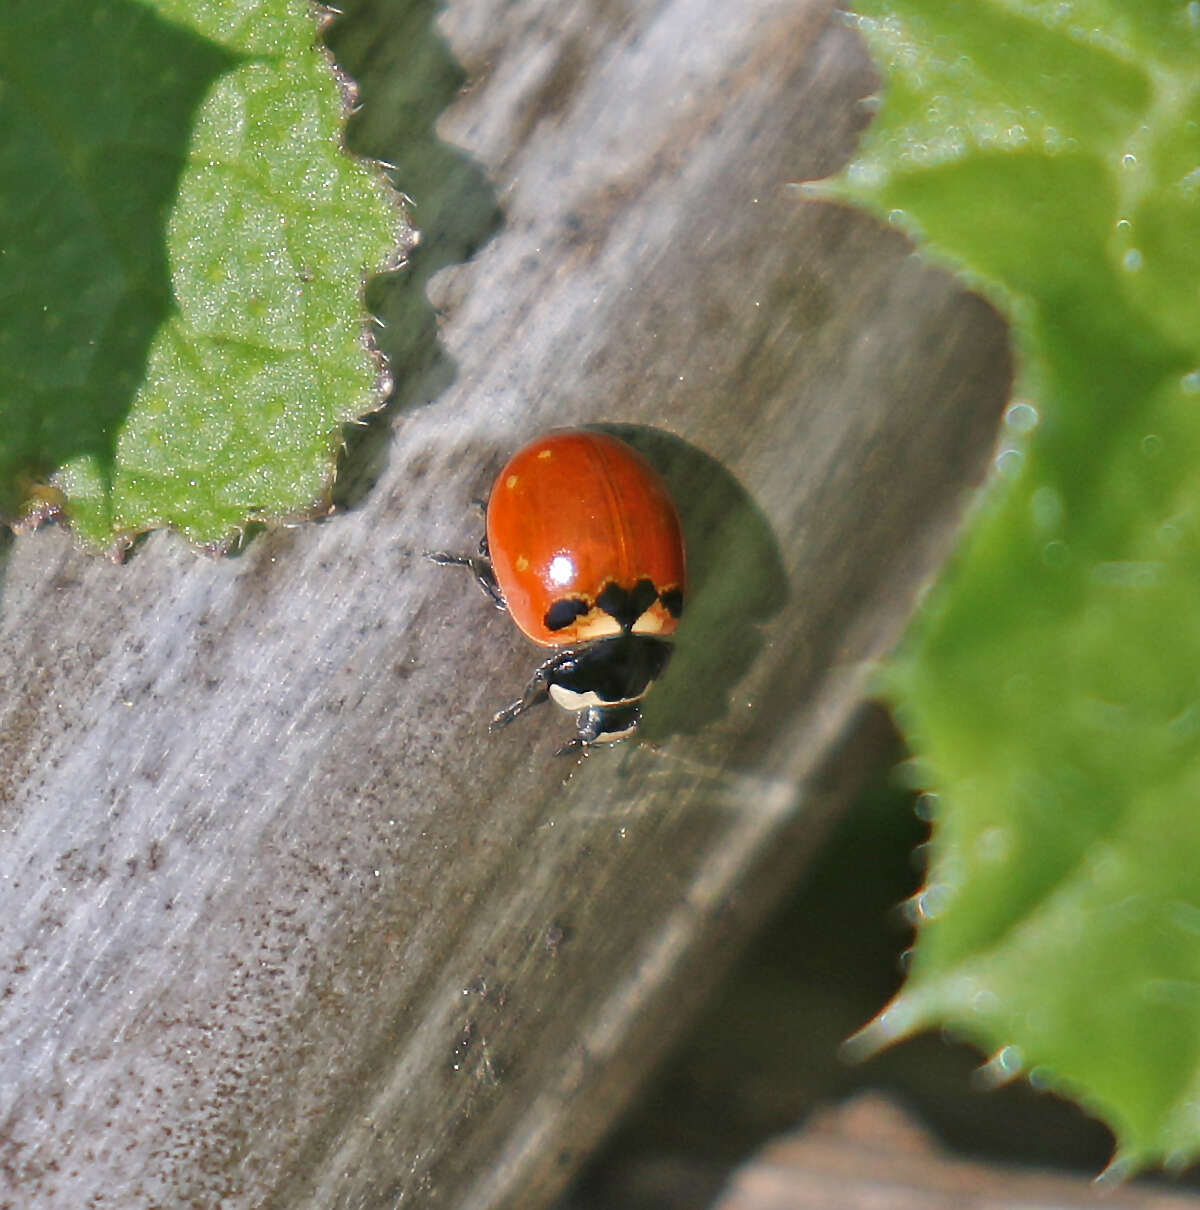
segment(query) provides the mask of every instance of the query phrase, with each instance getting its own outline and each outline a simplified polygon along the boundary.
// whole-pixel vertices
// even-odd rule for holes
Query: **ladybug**
[[[490,729],[507,724],[547,698],[576,714],[577,734],[559,753],[632,736],[640,721],[642,700],[666,667],[683,605],[686,580],[684,543],[678,514],[664,483],[650,464],[628,444],[601,431],[555,430],[538,437],[516,452],[496,477],[486,508],[486,532],[476,557],[429,551],[434,563],[469,567],[498,608],[506,609],[525,637],[553,652],[537,668],[521,697],[495,715]]]

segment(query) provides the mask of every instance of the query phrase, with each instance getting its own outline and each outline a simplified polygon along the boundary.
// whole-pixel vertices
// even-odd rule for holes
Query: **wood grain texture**
[[[209,562],[159,533],[120,568],[81,555],[64,532],[46,529],[8,547],[0,590],[0,903],[0,1207],[537,1208],[554,1195],[791,877],[870,755],[869,666],[894,644],[920,590],[948,552],[969,489],[983,475],[1010,378],[1003,326],[990,310],[865,217],[801,200],[794,182],[833,171],[849,154],[874,82],[861,46],[822,0],[449,1],[432,30],[428,5],[362,0],[330,37],[363,88],[355,145],[395,160],[425,237],[407,278],[373,286],[398,380],[397,405],[354,447],[336,514],[324,523],[259,535],[239,557]],[[692,596],[676,659],[647,712],[648,743],[570,763],[551,759],[570,722],[549,712],[489,738],[485,720],[523,684],[537,652],[459,576],[423,561],[421,550],[468,547],[479,523],[470,508],[512,449],[547,426],[603,422],[619,427],[659,464],[680,504],[691,556]],[[460,79],[458,62],[472,82],[415,152],[416,103]]]

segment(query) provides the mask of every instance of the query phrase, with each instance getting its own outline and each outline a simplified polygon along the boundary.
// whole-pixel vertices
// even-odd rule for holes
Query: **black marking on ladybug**
[[[623,704],[640,700],[650,684],[660,676],[673,650],[669,643],[649,636],[623,634],[570,649],[548,661],[546,681],[578,694],[594,693],[602,702]]]
[[[658,590],[650,579],[641,579],[636,583],[630,596],[632,620],[630,626],[658,600]]]
[[[683,613],[683,594],[680,588],[676,587],[667,590],[660,595],[661,602],[671,616],[678,619]]]
[[[624,631],[629,631],[646,610],[658,599],[658,593],[650,579],[640,579],[631,590],[627,590],[614,583],[609,583],[596,598],[596,606],[614,618]]]
[[[566,701],[577,700],[577,736],[557,751],[560,755],[600,742],[611,742],[633,733],[640,718],[640,702],[667,665],[672,651],[671,643],[653,637],[626,633],[560,650],[545,660],[534,673],[521,698],[493,716],[491,730],[505,725],[549,696],[567,704],[554,690],[566,691]]]
[[[572,625],[578,617],[586,615],[591,610],[591,605],[586,601],[576,598],[561,598],[553,603],[547,611],[544,617],[544,622],[548,630],[555,631],[564,629]]]

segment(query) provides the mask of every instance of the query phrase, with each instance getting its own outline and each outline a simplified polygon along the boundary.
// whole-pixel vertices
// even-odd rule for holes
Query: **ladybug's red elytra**
[[[685,550],[679,518],[668,491],[654,468],[628,444],[601,431],[555,430],[537,438],[515,453],[496,478],[486,509],[486,532],[477,556],[430,552],[433,562],[471,567],[483,589],[534,643],[555,650],[536,670],[520,699],[496,714],[491,727],[503,725],[547,698],[576,713],[577,735],[560,752],[620,740],[634,733],[640,720],[640,704],[667,664],[686,589]]]

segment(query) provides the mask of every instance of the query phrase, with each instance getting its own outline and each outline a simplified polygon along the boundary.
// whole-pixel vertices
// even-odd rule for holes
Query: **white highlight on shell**
[[[549,568],[549,577],[554,584],[560,586],[569,585],[575,578],[575,566],[571,558],[567,555],[559,554],[552,559]]]

